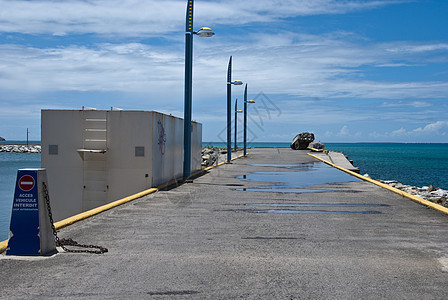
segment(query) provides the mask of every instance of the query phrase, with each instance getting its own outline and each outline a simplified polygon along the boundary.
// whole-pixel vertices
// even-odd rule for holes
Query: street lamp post
[[[232,56],[230,56],[228,67],[227,78],[227,163],[230,163],[231,159],[231,116],[231,85],[243,85],[242,81],[238,80],[236,80],[232,82]]]
[[[234,146],[234,151],[237,151],[237,116],[238,118],[237,114],[240,113],[244,112],[242,110],[238,110],[237,107],[237,103],[238,99],[236,99],[235,102],[235,117],[234,117],[235,119],[234,124],[235,122],[235,127],[234,142],[235,148]]]
[[[247,152],[247,103],[255,103],[255,101],[253,100],[247,100],[247,84],[245,85],[244,96],[244,150],[243,155],[246,156]]]
[[[209,27],[202,27],[197,32],[193,31],[193,14],[194,0],[188,0],[187,3],[186,18],[185,61],[185,83],[184,106],[184,155],[183,176],[184,180],[188,179],[191,174],[191,131],[192,109],[192,73],[193,51],[193,34],[197,34],[201,37],[210,37],[214,35],[214,33]]]

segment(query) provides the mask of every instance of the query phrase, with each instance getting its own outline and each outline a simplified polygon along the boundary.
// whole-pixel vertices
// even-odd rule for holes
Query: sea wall
[[[390,186],[398,189],[410,194],[443,206],[448,207],[448,200],[447,202],[448,195],[448,191],[431,185],[429,186],[418,187],[409,185],[406,185],[394,180],[377,180]]]
[[[0,152],[4,152],[21,153],[41,153],[41,146],[39,145],[0,145]]]

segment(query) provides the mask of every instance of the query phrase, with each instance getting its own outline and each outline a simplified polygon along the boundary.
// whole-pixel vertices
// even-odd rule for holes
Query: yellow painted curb
[[[436,210],[448,215],[448,208],[443,206],[421,198],[385,184],[373,179],[366,177],[354,172],[338,166],[334,164],[309,153],[307,154],[329,165],[349,174],[362,180],[367,181],[384,188],[389,190],[397,194],[412,200],[416,202],[425,206],[430,207]]]
[[[244,155],[240,155],[240,156],[235,157],[231,159],[231,161],[244,157]]]
[[[158,191],[158,188],[152,188],[147,190],[146,190],[119,200],[113,202],[96,208],[90,210],[65,219],[58,222],[54,223],[55,229],[60,229],[79,221],[83,220],[87,218],[108,210],[136,199],[144,196]]]
[[[205,167],[203,171],[207,171],[219,166],[226,164],[226,160],[225,162],[222,162],[214,166],[211,166],[206,168]],[[231,161],[244,157],[244,155],[240,155],[240,156],[235,157],[231,159]],[[246,154],[247,157],[250,154]]]
[[[6,240],[1,242],[0,243],[0,253],[1,253],[6,250],[8,242],[8,240]]]

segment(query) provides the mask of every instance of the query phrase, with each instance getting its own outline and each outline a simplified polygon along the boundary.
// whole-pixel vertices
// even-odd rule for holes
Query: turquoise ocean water
[[[330,150],[342,152],[352,160],[355,166],[359,167],[361,174],[369,174],[373,179],[396,180],[404,184],[422,187],[432,185],[448,191],[448,143],[438,144],[433,143],[429,144],[373,143],[348,143],[346,144],[326,144],[326,148]]]
[[[328,150],[343,152],[349,159],[354,161],[354,165],[360,168],[361,175],[367,173],[373,178],[389,180],[393,179],[405,184],[417,186],[427,186],[432,185],[448,190],[448,144],[428,144],[374,143],[324,143]],[[0,153],[0,241],[6,240],[8,236],[10,217],[17,170],[21,168],[40,168],[40,154]],[[251,147],[289,147],[289,143],[256,143],[247,144]],[[214,146],[225,147],[226,143],[204,143],[204,146]],[[25,143],[22,141],[7,141],[0,144],[17,143]],[[39,144],[39,141],[30,141],[30,144]]]

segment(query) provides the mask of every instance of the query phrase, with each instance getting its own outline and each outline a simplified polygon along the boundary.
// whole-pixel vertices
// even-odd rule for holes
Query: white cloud
[[[394,137],[407,135],[407,133],[405,129],[404,128],[400,128],[400,129],[393,131],[390,133],[390,136]]]
[[[218,25],[217,35],[210,39],[195,39],[193,76],[194,118],[206,122],[225,122],[225,78],[229,56],[233,55],[233,79],[240,79],[249,84],[249,94],[255,94],[262,91],[274,100],[282,110],[281,118],[266,121],[266,129],[273,124],[299,125],[320,123],[328,128],[339,128],[344,124],[340,131],[321,129],[328,137],[349,139],[361,135],[353,132],[358,121],[374,122],[393,121],[396,128],[404,124],[421,124],[438,113],[433,99],[445,99],[448,94],[448,84],[443,73],[436,74],[430,69],[435,65],[439,71],[446,63],[444,54],[448,49],[448,44],[441,42],[376,42],[352,32],[328,30],[325,34],[309,34],[295,21],[288,27],[290,17],[324,14],[338,14],[373,9],[407,1],[346,1],[324,0],[309,1],[289,0],[211,1],[195,1],[195,23],[202,25]],[[45,94],[64,95],[66,91],[89,96],[91,102],[97,93],[111,93],[121,101],[117,106],[148,107],[181,116],[183,105],[184,63],[184,46],[183,35],[186,0],[159,1],[115,0],[8,1],[0,0],[0,35],[11,44],[0,44],[0,100],[3,106],[8,102],[8,114],[14,115],[14,108],[28,112],[46,104]],[[388,138],[421,134],[425,132],[444,132],[446,123],[432,125],[410,130],[407,126],[389,133],[374,133]],[[378,76],[379,72],[408,72],[414,72],[404,80],[390,76]],[[51,102],[54,107],[87,104],[84,100]],[[358,101],[378,103],[377,99],[384,99],[374,108],[368,105],[358,108]],[[351,107],[336,102],[356,97],[356,104]],[[243,87],[233,87],[231,96],[242,97]],[[84,44],[82,39],[72,34],[89,34],[89,44]],[[256,30],[251,26],[240,28],[239,24],[255,25]],[[243,36],[242,31],[250,27],[249,34]],[[278,33],[270,34],[275,28],[279,25]],[[161,39],[144,39],[157,36]],[[236,29],[238,34],[229,36]],[[23,36],[14,33],[33,34]],[[427,72],[415,72],[419,68]],[[313,102],[305,99],[320,99]],[[443,113],[447,109],[438,107]]]
[[[415,64],[397,63],[387,63],[385,64],[380,64],[376,66],[379,67],[390,68],[407,67],[414,67],[423,66],[420,64]]]
[[[249,83],[252,90],[268,93],[297,95],[301,97],[336,98],[358,98],[407,99],[400,102],[384,102],[383,106],[428,107],[428,102],[415,99],[445,98],[448,93],[448,81],[419,81],[399,82],[366,80],[361,77],[360,67],[395,60],[395,55],[388,56],[380,49],[385,46],[372,45],[364,46],[338,39],[338,36],[305,36],[290,32],[280,35],[263,35],[246,37],[244,41],[234,40],[230,41],[225,38],[197,39],[195,46],[194,71],[194,84],[202,87],[202,82],[207,82],[208,89],[194,87],[195,92],[210,98],[217,97],[224,91],[223,80],[229,56],[234,55],[233,77]],[[176,95],[181,95],[183,87],[184,44],[172,43],[169,47],[155,46],[140,43],[100,44],[91,47],[70,46],[44,49],[13,45],[0,45],[0,87],[7,90],[16,89],[35,91],[94,91],[155,92],[159,94],[164,90],[169,89],[169,94],[174,91]],[[252,44],[249,49],[247,43]]]
[[[448,129],[448,121],[437,121],[437,122],[429,124],[422,128],[417,128],[410,132],[410,134],[432,134],[436,133],[445,135],[447,133]]]
[[[429,44],[409,44],[401,43],[401,44],[394,47],[392,47],[388,49],[387,50],[394,53],[403,53],[401,54],[412,53],[410,54],[417,53],[427,52],[438,51],[448,51],[448,44],[443,43]]]
[[[91,33],[104,34],[119,34],[135,36],[148,34],[152,32],[158,34],[172,31],[181,26],[186,4],[179,1],[139,1],[133,0],[121,1],[117,0],[69,1],[60,1],[38,0],[36,1],[0,1],[2,9],[0,27],[0,31],[39,34]]]
[[[413,142],[428,138],[433,138],[436,136],[446,136],[448,133],[448,121],[435,121],[437,122],[430,123],[422,127],[419,127],[414,129],[408,130],[402,127],[389,133],[379,134],[375,132],[370,134],[370,136],[388,138],[390,137],[395,138],[414,138]]]
[[[348,136],[350,135],[348,128],[348,126],[346,125],[344,125],[337,134],[337,136],[343,136],[341,137]]]
[[[298,34],[292,29],[278,34],[251,34],[247,36],[235,36],[217,35],[211,39],[195,41],[194,84],[207,80],[209,90],[195,88],[196,93],[216,97],[221,93],[222,82],[229,55],[234,55],[234,78],[240,78],[251,84],[251,89],[268,93],[283,93],[308,97],[333,98],[367,98],[406,99],[406,105],[424,107],[425,102],[414,100],[421,98],[444,98],[448,93],[448,83],[444,81],[413,81],[405,82],[379,81],[364,79],[368,74],[360,70],[364,67],[395,64],[398,59],[403,66],[423,62],[417,52],[445,48],[443,43],[389,43],[357,42],[355,37],[346,32],[332,32],[322,35]],[[177,33],[178,40],[163,48],[146,45],[140,43],[104,44],[86,47],[68,46],[43,49],[21,46],[0,45],[0,87],[6,89],[21,89],[33,91],[52,91],[56,90],[146,92],[168,89],[177,95],[182,91],[183,77],[184,47],[181,34]],[[47,33],[62,35],[73,33],[119,34],[137,36],[164,36],[173,30],[182,31],[186,2],[182,1],[138,1],[134,0],[50,1],[0,1],[1,13],[0,30],[12,32]],[[217,22],[255,22],[271,18],[319,14],[331,14],[370,9],[399,3],[403,1],[341,1],[327,0],[305,1],[250,1],[197,1],[195,9],[202,22],[208,18]],[[403,57],[400,51],[395,49],[421,49]],[[432,58],[434,63],[438,63],[438,58]]]
[[[331,35],[317,36],[297,34],[290,32],[280,35],[271,35],[267,34],[245,37],[244,41],[234,40],[230,42],[219,38],[213,43],[214,53],[218,52],[231,54],[239,60],[234,62],[235,73],[239,70],[241,78],[248,78],[252,82],[259,83],[258,89],[268,93],[285,93],[310,97],[331,98],[368,98],[401,99],[438,98],[444,98],[448,93],[448,83],[444,81],[428,81],[424,80],[406,81],[379,81],[363,79],[369,76],[369,71],[364,71],[363,67],[376,66],[382,63],[391,63],[398,59],[402,60],[406,59],[409,63],[420,62],[429,59],[418,56],[409,56],[405,58],[399,55],[385,51],[387,44],[361,43],[357,43],[341,38],[339,34]],[[443,58],[432,57],[433,63],[439,62],[444,63]],[[420,105],[424,102],[414,100],[414,105]],[[249,42],[251,47],[246,47]]]
[[[104,44],[95,49],[91,48],[73,46],[62,48],[42,49],[8,45],[0,45],[0,87],[5,90],[26,90],[30,92],[61,91],[125,91],[129,92],[158,91],[168,87],[174,87],[183,81],[183,63],[177,55],[147,45],[137,44],[128,44],[114,45]]]
[[[397,101],[395,102],[384,102],[380,105],[383,107],[389,108],[392,107],[410,107],[419,108],[428,107],[432,106],[432,104],[428,102],[424,101]]]
[[[181,30],[184,25],[186,1],[166,1],[160,1],[150,0],[146,1],[128,0],[92,0],[88,1],[76,0],[54,1],[48,0],[16,1],[0,0],[1,13],[0,11],[0,31],[7,32],[16,32],[36,34],[49,34],[64,35],[68,33],[82,33],[117,34],[129,36],[152,35],[159,35]],[[198,19],[205,24],[214,24],[235,25],[256,22],[267,22],[288,17],[324,14],[336,14],[373,9],[402,2],[403,1],[346,1],[324,0],[305,1],[289,0],[263,0],[230,1],[197,1],[195,10]]]
[[[347,125],[343,125],[340,130],[336,133],[330,130],[326,130],[322,135],[323,136],[318,138],[318,139],[325,138],[325,140],[332,142],[351,141],[353,141],[357,139],[362,138],[362,132],[360,131],[355,132],[357,133],[352,133]],[[319,137],[319,134],[315,135]]]

